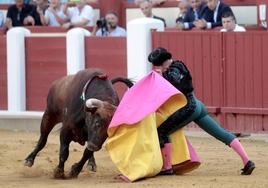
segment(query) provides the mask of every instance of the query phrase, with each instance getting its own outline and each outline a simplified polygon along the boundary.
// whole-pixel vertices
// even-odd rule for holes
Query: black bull
[[[39,141],[33,151],[28,156],[25,161],[25,165],[31,167],[34,163],[35,158],[38,152],[42,150],[46,144],[48,136],[51,131],[56,124],[62,122],[62,126],[60,134],[60,144],[59,163],[54,172],[54,178],[64,178],[64,164],[68,157],[69,153],[69,145],[72,140],[82,145],[84,145],[87,141],[87,146],[80,161],[72,166],[69,176],[70,178],[77,177],[87,160],[89,165],[93,171],[96,171],[96,165],[93,153],[99,150],[107,137],[107,129],[113,115],[116,107],[119,103],[119,98],[112,84],[118,82],[124,82],[129,88],[133,85],[131,81],[125,78],[120,77],[110,80],[104,77],[105,73],[96,69],[89,69],[78,72],[76,75],[67,76],[55,81],[50,88],[47,99],[47,106],[41,121]],[[85,100],[81,100],[81,95],[84,90]],[[83,87],[90,81],[86,88]]]

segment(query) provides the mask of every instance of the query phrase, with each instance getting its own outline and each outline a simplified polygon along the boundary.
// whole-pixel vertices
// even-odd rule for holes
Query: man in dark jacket
[[[190,3],[190,7],[189,7],[185,16],[182,23],[177,25],[181,27],[177,27],[180,29],[191,29],[195,26],[198,21],[199,20],[203,19],[207,20],[211,17],[212,13],[212,11],[208,8],[207,4],[203,2],[200,0],[190,0],[189,3]],[[207,16],[210,16],[210,17],[207,18]],[[209,12],[211,13],[208,13]]]
[[[6,22],[6,27],[9,29],[13,27],[19,26],[34,25],[35,25],[34,19],[31,14],[34,8],[32,5],[26,4],[25,4],[23,0],[16,0],[14,5],[12,5],[8,8]]]
[[[212,11],[208,11],[206,14],[205,18],[198,22],[197,26],[198,28],[207,29],[211,29],[217,27],[222,26],[222,23],[221,18],[223,14],[223,13],[228,12],[232,12],[231,7],[223,3],[219,0],[206,0],[206,1],[208,8]]]

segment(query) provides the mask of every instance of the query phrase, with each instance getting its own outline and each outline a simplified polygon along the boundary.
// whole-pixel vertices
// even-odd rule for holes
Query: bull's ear
[[[93,114],[97,111],[97,107],[91,106],[93,107],[89,107],[85,106],[85,111],[88,112],[92,113]]]

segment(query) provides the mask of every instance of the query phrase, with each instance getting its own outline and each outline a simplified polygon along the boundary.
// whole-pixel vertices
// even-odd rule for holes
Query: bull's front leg
[[[89,170],[95,172],[97,171],[97,167],[94,156],[94,155],[93,151],[91,157],[90,155],[88,161],[88,165],[87,165]]]
[[[78,163],[73,164],[69,175],[70,178],[76,178],[78,176],[82,169],[84,165],[88,159],[93,157],[94,160],[93,151],[91,151],[86,148],[84,151],[83,155],[81,159]]]
[[[60,134],[60,147],[59,162],[58,166],[55,168],[54,173],[54,177],[58,179],[62,179],[65,178],[64,173],[64,165],[67,159],[68,159],[69,153],[69,147],[71,140],[71,135],[70,131],[63,129],[62,130]]]

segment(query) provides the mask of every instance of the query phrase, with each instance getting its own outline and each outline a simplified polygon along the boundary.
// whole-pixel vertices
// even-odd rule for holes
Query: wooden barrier
[[[268,80],[268,67],[267,63],[268,57],[267,51],[268,47],[268,32],[252,31],[244,33],[228,33],[196,31],[188,32],[179,32],[170,31],[166,32],[153,32],[153,47],[161,46],[166,48],[174,55],[173,59],[182,59],[188,66],[192,73],[194,79],[195,93],[208,107],[209,111],[216,119],[220,123],[226,128],[233,131],[244,132],[256,132],[268,130],[267,122],[268,118],[268,87],[265,81]]]
[[[48,92],[49,87],[53,81],[67,74],[66,65],[66,41],[65,37],[26,37],[25,45],[26,47],[26,94],[26,109],[29,111],[44,111],[46,104],[46,99]]]
[[[267,63],[268,57],[267,51],[268,47],[268,32],[247,32],[245,33],[223,33],[223,51],[224,55],[223,68],[224,72],[223,83],[224,83],[223,88],[224,93],[223,104],[221,110],[225,117],[225,124],[228,128],[243,132],[268,131],[268,87],[266,83],[268,79],[268,67]]]
[[[6,52],[6,37],[0,35],[0,110],[7,110],[7,70],[6,57],[7,59]]]
[[[99,68],[107,72],[108,73],[110,78],[116,77],[118,76],[127,77],[127,67],[126,44],[126,38],[124,37],[87,37],[86,40],[86,51],[85,49],[86,57],[86,68]],[[115,86],[118,93],[120,97],[121,98],[127,87],[122,84],[116,84]]]

